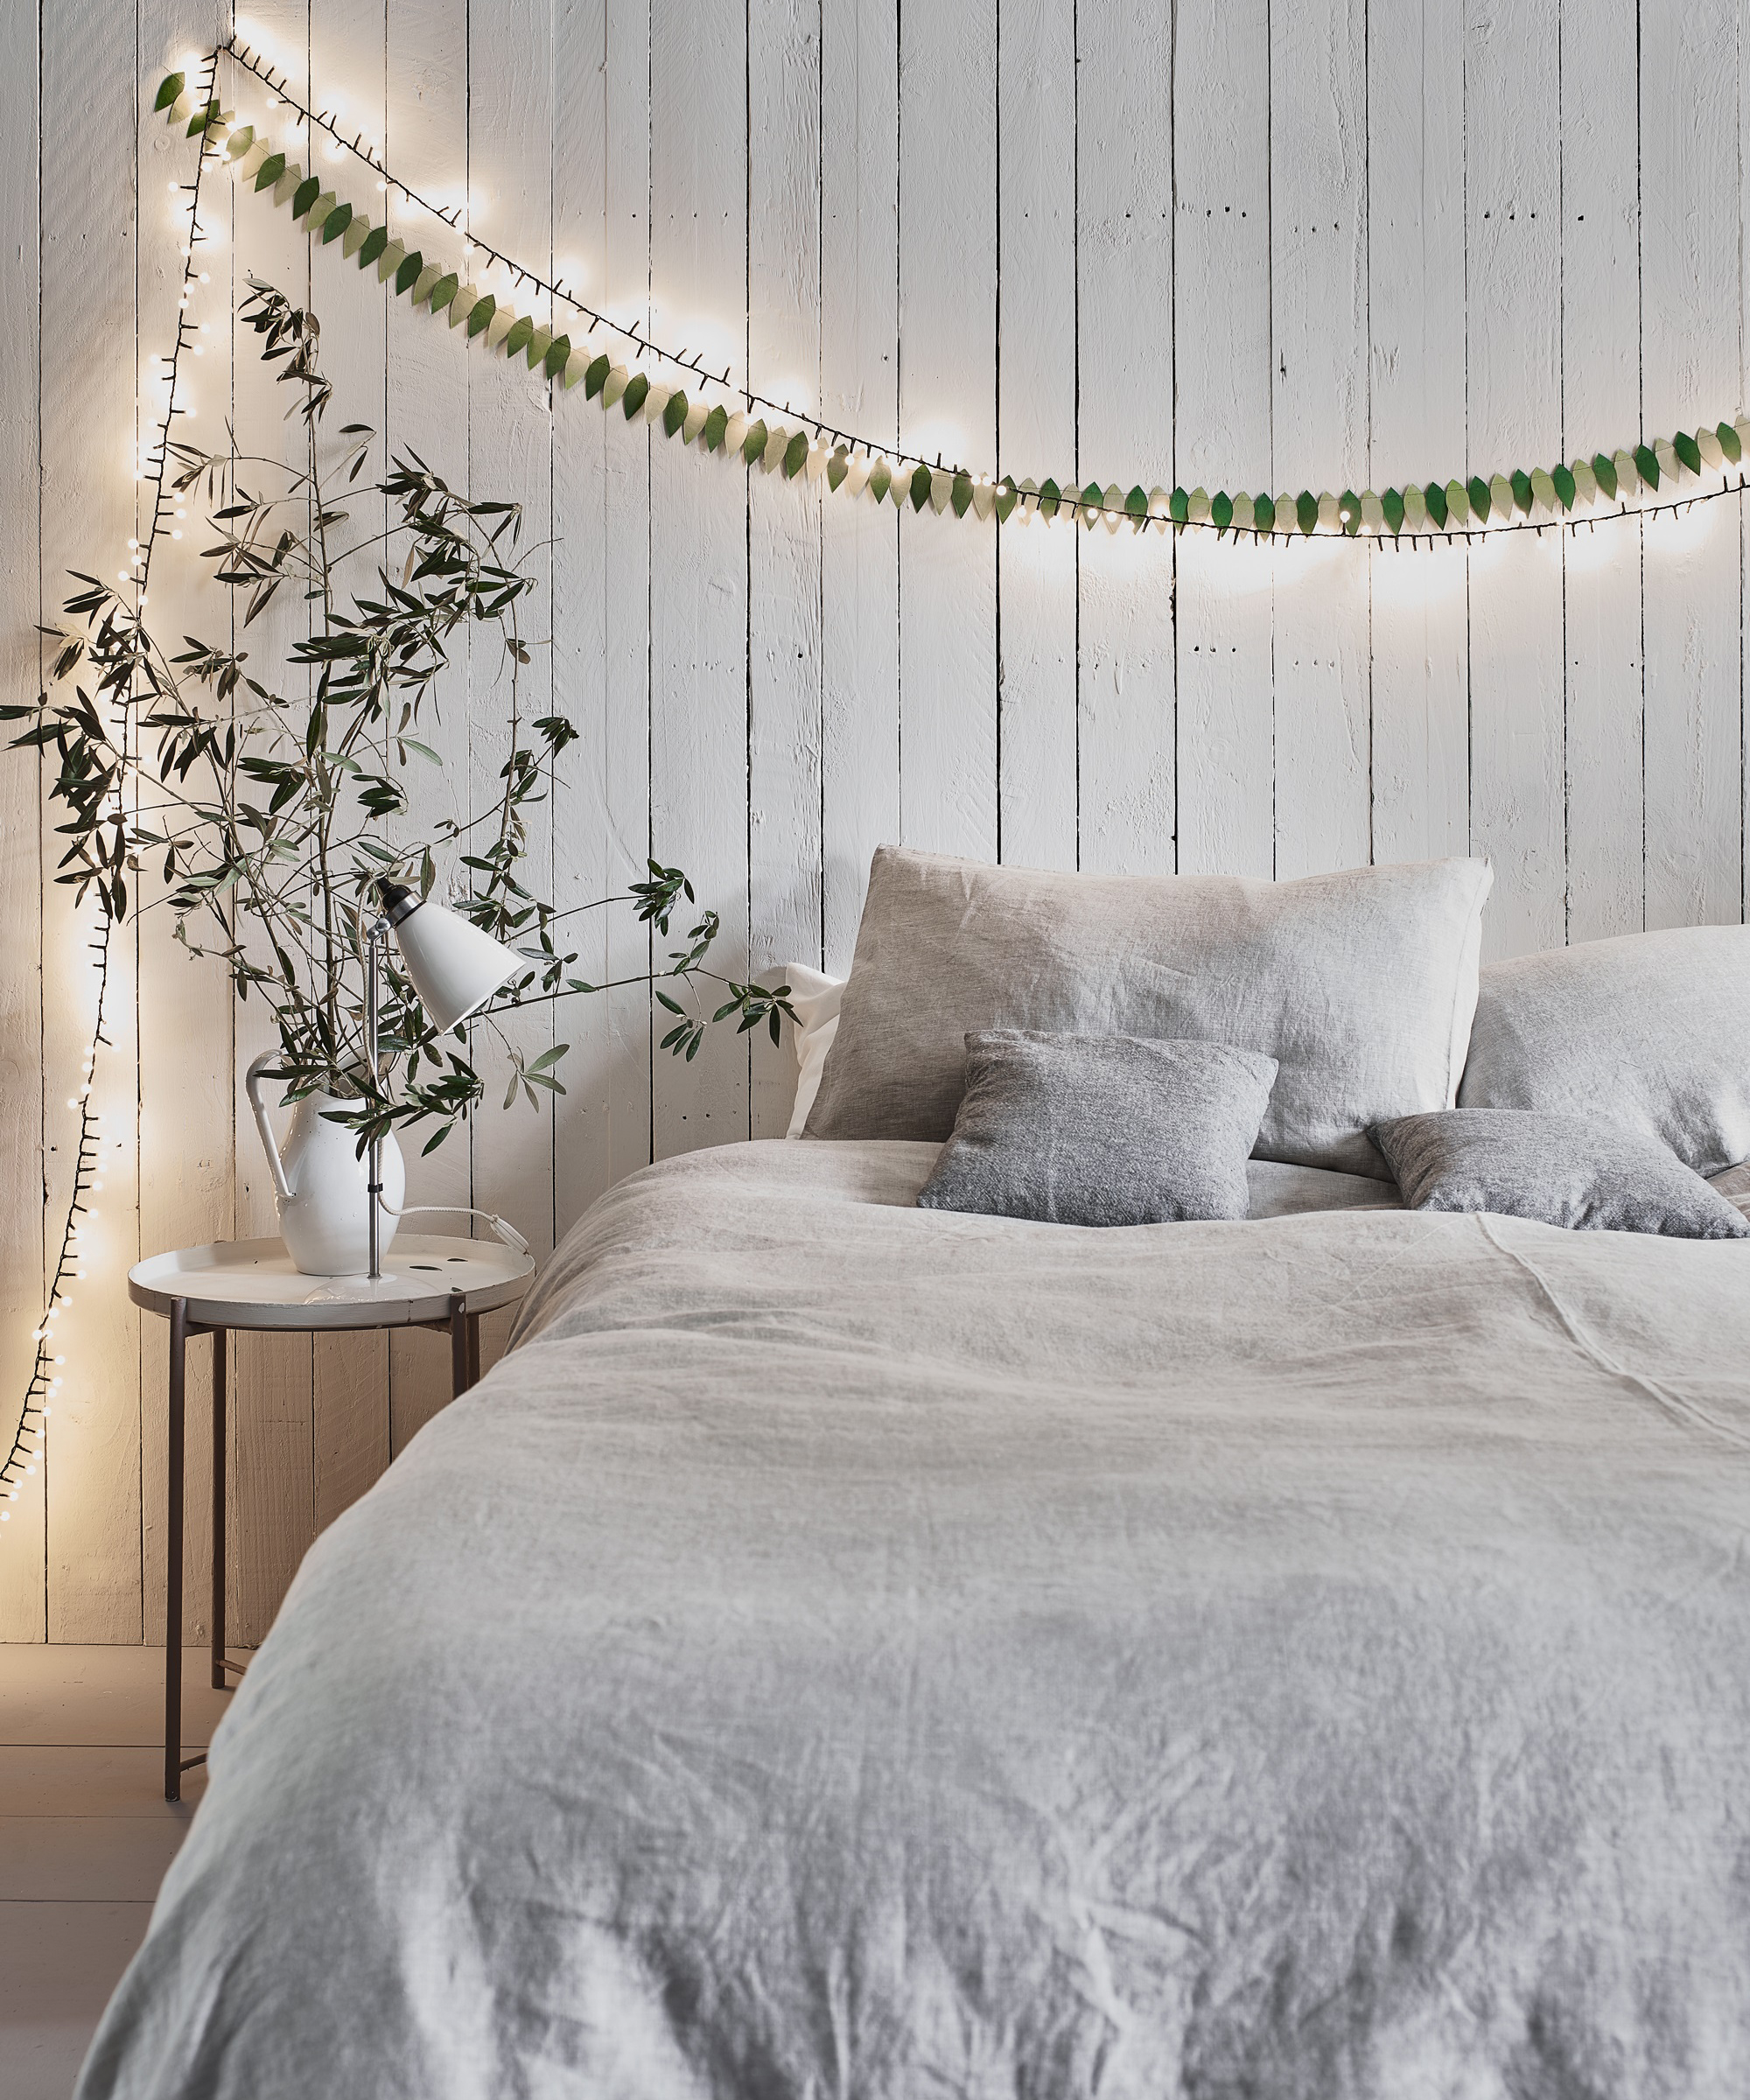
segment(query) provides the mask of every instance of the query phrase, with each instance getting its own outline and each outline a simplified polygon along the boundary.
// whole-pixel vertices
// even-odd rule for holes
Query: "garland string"
[[[529,368],[569,388],[582,381],[587,396],[661,427],[662,434],[791,478],[825,479],[830,490],[1005,522],[1011,515],[1167,532],[1214,531],[1219,538],[1365,537],[1410,547],[1550,528],[1571,531],[1622,517],[1655,515],[1744,492],[1750,416],[1556,466],[1371,491],[1275,495],[1088,485],[989,475],[867,438],[738,384],[729,368],[717,374],[695,352],[656,344],[634,323],[623,325],[473,234],[461,206],[437,204],[395,175],[359,131],[348,136],[328,112],[308,108],[290,94],[286,74],[234,36],[214,50],[265,87],[307,126],[371,169],[381,187],[432,216],[516,282],[587,323],[579,346],[396,239],[287,158],[211,97],[192,102],[180,73],[161,84],[154,107],[224,149],[235,172],[290,207],[311,237],[378,271],[380,280],[509,358],[526,351]],[[728,397],[710,405],[650,375],[645,362]],[[628,365],[586,347],[599,331],[625,346]]]
[[[89,947],[95,958],[96,999],[91,1042],[84,1056],[80,1091],[67,1104],[79,1113],[79,1130],[71,1191],[57,1257],[46,1295],[43,1314],[32,1333],[35,1348],[32,1370],[4,1462],[0,1464],[0,1523],[9,1522],[23,1481],[47,1466],[46,1424],[64,1380],[64,1358],[55,1330],[72,1282],[85,1278],[82,1222],[96,1216],[88,1199],[102,1189],[101,1112],[91,1104],[98,1049],[112,1046],[104,1029],[114,920],[107,905]],[[153,485],[150,522],[130,564],[137,595],[135,619],[146,599],[152,556],[163,523],[172,419],[182,412],[176,401],[182,352],[189,336],[188,308],[199,276],[196,256],[203,236],[198,221],[201,178],[209,154],[204,144],[192,183],[186,185],[188,227],[175,343],[168,358],[168,394],[155,451],[142,457],[138,481]],[[216,80],[217,50],[202,62],[208,100]]]

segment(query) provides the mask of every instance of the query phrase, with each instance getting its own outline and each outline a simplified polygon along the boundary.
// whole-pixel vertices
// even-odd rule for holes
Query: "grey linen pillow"
[[[1578,1115],[1657,1139],[1700,1175],[1709,1176],[1750,1158],[1750,927],[1709,926],[1628,935],[1509,959],[1484,969],[1459,1105]]]
[[[1627,1231],[1704,1239],[1750,1237],[1750,1221],[1656,1140],[1569,1116],[1525,1110],[1461,1109],[1398,1118],[1376,1126],[1372,1134],[1393,1170],[1408,1208],[1461,1212],[1491,1212],[1577,1229]]]
[[[876,853],[838,1028],[805,1130],[809,1138],[946,1139],[962,1094],[965,1036],[996,1028],[1239,1045],[1278,1060],[1278,1081],[1256,1144],[1259,1157],[1388,1178],[1365,1129],[1382,1117],[1451,1106],[1464,1061],[1476,990],[1481,912],[1492,879],[1486,863],[1463,859],[1346,871],[1282,883],[1209,876],[1110,876],[1042,872],[881,847]]]
[[[920,1207],[1088,1226],[1123,1226],[1196,1219],[1245,1219],[1250,1208],[1246,1163],[1269,1097],[1276,1061],[1260,1054],[1215,1044],[995,1029],[965,1038],[965,1093],[936,1168],[917,1199]]]

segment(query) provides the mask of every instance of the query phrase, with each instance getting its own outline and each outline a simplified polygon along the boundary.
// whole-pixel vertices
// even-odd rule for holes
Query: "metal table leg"
[[[164,1798],[171,1802],[180,1799],[181,1740],[180,1633],[182,1616],[186,1380],[187,1307],[186,1299],[177,1298],[171,1306],[166,1477],[166,1529]]]
[[[227,1334],[224,1329],[214,1330],[212,1472],[211,1653],[211,1683],[214,1690],[226,1690],[228,1683],[225,1662],[226,1634],[227,1487]]]
[[[470,1351],[466,1297],[460,1292],[452,1292],[450,1299],[449,1323],[452,1353],[452,1399],[460,1396],[470,1385]]]

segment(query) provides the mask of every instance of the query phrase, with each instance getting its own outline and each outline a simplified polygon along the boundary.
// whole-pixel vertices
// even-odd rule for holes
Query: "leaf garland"
[[[1580,523],[1611,504],[1615,516],[1742,491],[1750,416],[1542,468],[1409,484],[1383,490],[1263,493],[1152,488],[990,476],[905,454],[804,418],[795,429],[753,412],[764,404],[746,395],[747,410],[698,399],[520,313],[371,220],[212,99],[195,106],[178,72],[160,83],[152,107],[223,155],[257,192],[269,191],[321,246],[340,242],[342,254],[451,326],[570,390],[582,382],[585,396],[702,450],[789,480],[825,480],[830,492],[1005,524],[1011,516],[1161,532],[1212,528],[1219,537],[1359,537],[1468,539],[1479,534]],[[690,371],[696,365],[627,333],[634,364],[647,354]],[[276,80],[279,98],[315,126],[333,129],[294,102]],[[220,47],[250,71],[269,78],[243,50]],[[1686,488],[1706,476],[1724,477],[1719,486]],[[517,276],[552,291],[530,272]]]

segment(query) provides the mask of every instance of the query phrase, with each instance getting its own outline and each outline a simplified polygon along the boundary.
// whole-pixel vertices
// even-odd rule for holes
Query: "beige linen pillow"
[[[1279,1070],[1255,1151],[1258,1157],[1388,1178],[1366,1128],[1391,1116],[1452,1106],[1476,995],[1481,912],[1493,878],[1485,862],[1464,859],[1352,870],[1278,884],[1238,878],[1079,875],[1028,871],[883,847],[877,850],[841,1018],[805,1130],[812,1138],[946,1140],[962,1096],[966,1034],[997,1028],[1222,1042],[1276,1058]]]
[[[1474,1027],[1458,1101],[1463,1107],[1534,1110],[1583,1116],[1658,1140],[1704,1178],[1750,1159],[1750,927],[1723,925],[1664,930],[1606,939],[1505,960],[1482,971]]]

